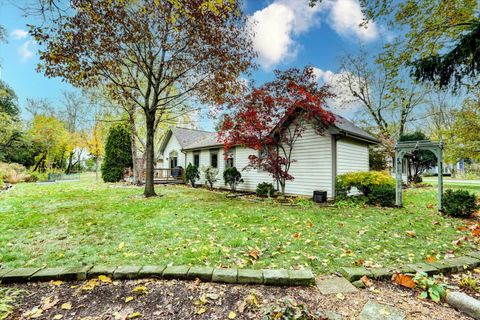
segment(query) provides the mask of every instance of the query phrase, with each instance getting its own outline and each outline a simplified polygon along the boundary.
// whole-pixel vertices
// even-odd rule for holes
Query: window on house
[[[194,167],[195,165],[198,169],[200,166],[200,155],[199,153],[195,153],[193,156]]]
[[[232,157],[230,157],[226,159],[226,164],[225,162],[226,168],[228,168],[234,167],[234,158]]]
[[[215,168],[219,167],[218,166],[218,154],[216,151],[215,153],[211,153],[211,160],[210,165]]]
[[[235,166],[234,163],[234,153],[232,152],[225,154],[225,166],[226,168],[230,168]]]

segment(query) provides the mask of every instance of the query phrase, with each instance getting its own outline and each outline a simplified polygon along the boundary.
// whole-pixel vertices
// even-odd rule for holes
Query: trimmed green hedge
[[[368,171],[366,172],[352,172],[344,174],[337,176],[336,186],[337,192],[344,193],[350,191],[354,187],[356,188],[366,196],[368,196],[371,192],[374,187],[385,186],[395,188],[395,179],[386,172],[380,171]]]
[[[452,190],[448,189],[450,190],[446,190],[443,196],[443,209],[445,213],[454,217],[458,217],[467,218],[469,217],[480,208],[477,203],[477,199],[475,193],[470,193],[466,190]]]

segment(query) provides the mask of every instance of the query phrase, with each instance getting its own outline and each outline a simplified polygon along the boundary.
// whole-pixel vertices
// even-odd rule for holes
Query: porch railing
[[[165,182],[172,181],[177,182],[184,181],[184,169],[182,168],[155,168],[154,171],[154,180],[157,181],[167,181]]]

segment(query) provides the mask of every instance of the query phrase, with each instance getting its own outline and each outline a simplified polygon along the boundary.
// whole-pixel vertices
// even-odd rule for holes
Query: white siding
[[[202,171],[202,167],[211,165],[211,153],[215,151],[218,155],[218,165],[219,173],[217,177],[217,182],[213,185],[220,188],[224,186],[223,177],[223,171],[225,167],[225,162],[222,147],[217,149],[208,149],[200,150],[195,152],[189,151],[187,153],[187,160],[186,165],[193,162],[193,157],[194,153],[199,153],[200,163],[199,169],[200,173],[200,179],[196,183],[200,184],[204,184],[205,182],[204,176]]]
[[[347,139],[341,139],[337,141],[337,175],[343,174],[348,172],[365,171],[369,171],[369,159],[368,144],[360,142],[355,140]]]
[[[185,154],[181,151],[182,149],[178,141],[173,134],[172,135],[167,143],[163,154],[164,158],[163,164],[163,168],[169,168],[170,166],[170,154],[172,151],[176,151],[177,155],[177,165],[180,166],[185,167]]]
[[[322,190],[327,191],[327,196],[332,197],[332,142],[331,135],[327,132],[323,135],[318,135],[313,128],[309,127],[296,142],[292,153],[292,157],[295,161],[291,166],[289,173],[294,177],[294,181],[287,181],[286,186],[286,193],[291,194],[296,194],[312,196],[314,190]]]
[[[258,184],[263,182],[267,182],[274,183],[273,178],[267,172],[255,169],[251,169],[247,167],[249,163],[248,155],[257,155],[259,151],[244,147],[236,147],[235,152],[234,166],[241,172],[244,182],[238,185],[237,189],[242,190],[251,191],[255,191]]]

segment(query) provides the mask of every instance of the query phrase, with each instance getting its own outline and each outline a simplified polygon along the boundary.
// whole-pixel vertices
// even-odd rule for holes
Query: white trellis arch
[[[407,141],[403,142],[397,142],[395,146],[395,161],[396,183],[396,205],[401,207],[403,205],[402,196],[402,160],[406,153],[417,150],[427,150],[433,152],[437,158],[438,174],[438,209],[441,210],[443,209],[442,201],[443,193],[443,141]]]

